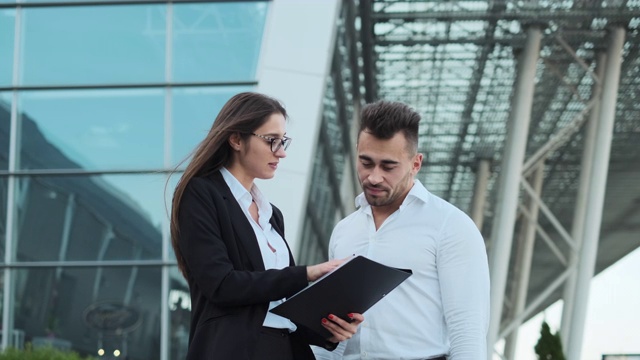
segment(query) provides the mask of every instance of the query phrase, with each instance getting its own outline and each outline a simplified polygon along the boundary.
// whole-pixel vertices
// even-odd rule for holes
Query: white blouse
[[[290,265],[289,252],[284,240],[272,226],[269,221],[272,215],[272,209],[271,205],[254,183],[249,193],[242,185],[226,168],[222,168],[221,172],[234,197],[239,204],[252,227],[258,242],[264,264],[265,270],[272,269],[281,269]],[[285,318],[268,311],[262,326],[288,329],[291,331],[295,331],[297,327],[294,323]],[[249,208],[253,200],[258,208],[258,222],[256,223],[250,214]],[[269,305],[269,310],[282,303],[284,299],[271,301]]]

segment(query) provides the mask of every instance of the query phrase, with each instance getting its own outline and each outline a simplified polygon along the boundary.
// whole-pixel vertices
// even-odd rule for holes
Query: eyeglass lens
[[[277,138],[272,138],[271,141],[271,148],[272,152],[276,152],[282,147],[283,147],[285,151],[288,147],[290,143],[290,138],[285,137],[281,139]]]

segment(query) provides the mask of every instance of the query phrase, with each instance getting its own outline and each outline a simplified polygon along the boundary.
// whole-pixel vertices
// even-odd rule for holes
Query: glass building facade
[[[353,197],[343,198],[343,193],[347,196],[360,191],[359,189],[350,189],[355,183],[354,145],[355,141],[354,120],[362,104],[361,94],[360,65],[358,60],[360,51],[356,42],[356,34],[359,30],[355,26],[359,2],[345,1],[340,4],[339,13],[336,24],[335,44],[329,77],[327,77],[322,109],[322,116],[312,169],[312,177],[313,181],[310,185],[298,259],[303,263],[311,264],[326,261],[328,245],[333,228],[338,221],[352,212]]]
[[[168,228],[169,199],[188,155],[207,132],[221,105],[236,92],[253,89],[257,83],[256,73],[269,2],[161,2],[95,1],[73,2],[0,0],[0,281],[2,346],[23,347],[29,341],[35,346],[46,344],[101,358],[152,359],[183,359],[187,347],[190,304],[187,285],[175,266]]]

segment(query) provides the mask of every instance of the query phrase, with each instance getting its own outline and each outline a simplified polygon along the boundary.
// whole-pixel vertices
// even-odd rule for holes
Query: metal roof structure
[[[585,140],[584,124],[593,105],[597,57],[609,46],[609,30],[615,26],[622,27],[625,32],[606,193],[595,273],[600,272],[640,245],[640,0],[609,0],[437,1],[360,0],[357,4],[358,17],[354,19],[360,35],[360,78],[366,103],[380,99],[403,101],[422,113],[420,151],[428,155],[418,178],[434,193],[468,212],[475,192],[476,169],[481,159],[489,160],[491,166],[482,231],[486,239],[490,238],[498,185],[518,71],[518,57],[525,45],[529,27],[540,28],[542,36],[536,67],[533,103],[525,157],[524,174],[529,173],[538,154],[544,153],[545,164],[541,200],[565,229],[571,229],[574,215]],[[540,214],[538,235],[533,255],[527,302],[537,297],[565,270],[569,247],[551,219]],[[514,239],[502,321],[508,320],[509,295],[512,291],[517,246]],[[531,316],[562,297],[561,286],[537,304]]]

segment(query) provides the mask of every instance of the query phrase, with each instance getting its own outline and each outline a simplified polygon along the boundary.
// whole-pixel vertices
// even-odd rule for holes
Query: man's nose
[[[373,185],[375,185],[381,183],[383,178],[381,172],[381,171],[378,167],[374,167],[374,168],[371,172],[368,177],[369,182]]]

